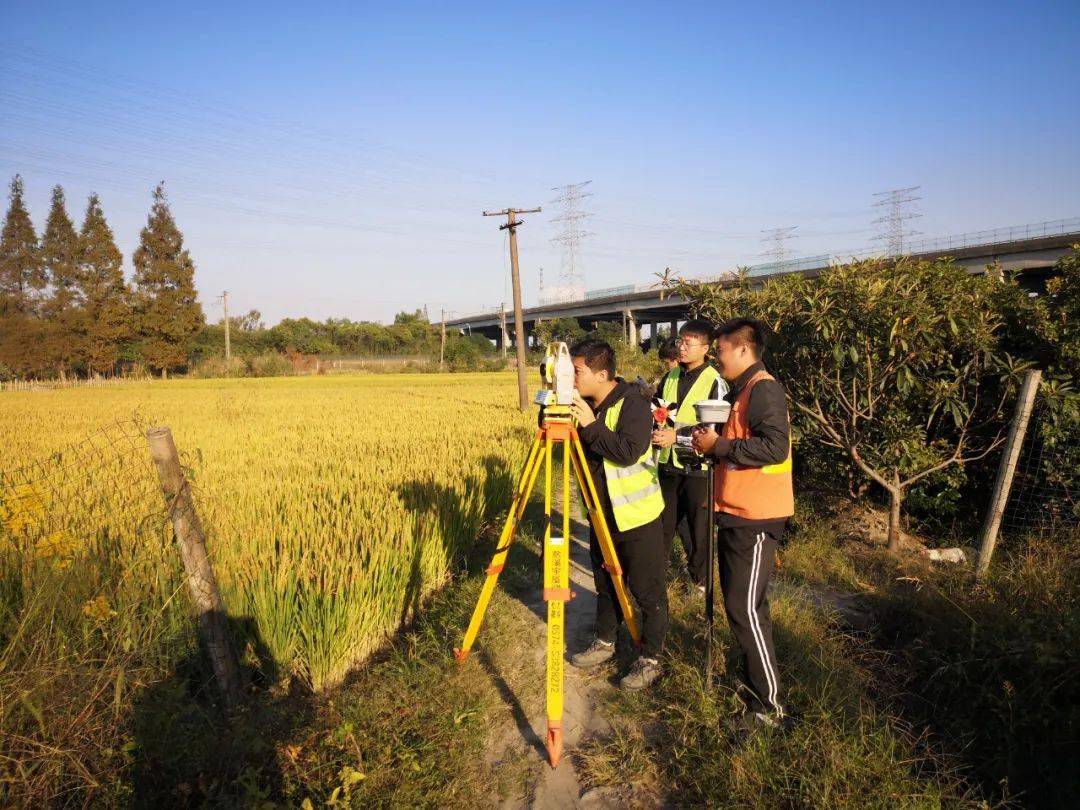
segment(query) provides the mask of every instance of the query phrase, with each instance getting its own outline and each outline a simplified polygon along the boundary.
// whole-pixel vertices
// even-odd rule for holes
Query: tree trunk
[[[890,496],[890,506],[888,528],[888,536],[887,548],[890,553],[898,553],[900,545],[900,521],[903,492],[897,481],[893,486],[888,488]]]

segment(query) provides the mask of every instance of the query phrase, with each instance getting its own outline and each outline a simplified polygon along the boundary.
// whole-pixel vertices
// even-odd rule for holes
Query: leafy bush
[[[991,275],[976,277],[950,260],[929,261],[872,259],[831,268],[812,280],[795,273],[771,280],[754,290],[745,276],[729,286],[676,281],[677,289],[690,300],[696,313],[718,322],[737,316],[750,316],[765,322],[773,332],[767,361],[788,390],[799,438],[798,453],[822,451],[833,462],[842,455],[861,475],[887,492],[891,502],[889,534],[890,549],[899,546],[901,506],[911,487],[987,457],[1003,443],[1008,425],[1010,397],[1026,365],[1003,349],[1004,318],[997,304],[1003,282]],[[919,500],[934,497],[923,489]]]
[[[256,377],[287,376],[294,374],[293,366],[287,358],[275,352],[269,352],[249,357],[244,359],[247,376]]]
[[[292,365],[287,358],[279,353],[271,351],[255,355],[235,356],[228,360],[220,356],[208,356],[199,361],[192,369],[191,376],[198,378],[224,378],[290,376],[295,373]]]

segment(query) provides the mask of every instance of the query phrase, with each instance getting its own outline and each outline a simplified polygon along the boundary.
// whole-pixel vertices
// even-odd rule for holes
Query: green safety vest
[[[658,469],[652,457],[652,451],[649,447],[636,463],[624,466],[615,464],[605,458],[603,462],[607,489],[618,531],[626,531],[646,524],[660,516],[663,510],[664,502],[659,482]],[[604,423],[609,429],[615,432],[624,399],[621,399],[605,412]]]
[[[677,429],[697,424],[696,412],[693,406],[699,401],[708,399],[713,385],[721,377],[715,367],[707,364],[691,387],[683,401],[678,403],[678,409],[670,415]],[[679,365],[665,376],[662,391],[662,398],[669,403],[676,402],[679,383],[683,370]],[[669,464],[680,469],[684,467],[677,454],[673,452],[673,447],[659,449],[656,460],[661,464]],[[720,386],[720,395],[724,394],[724,386]]]

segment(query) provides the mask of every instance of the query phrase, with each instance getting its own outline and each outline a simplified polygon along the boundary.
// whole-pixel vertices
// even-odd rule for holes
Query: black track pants
[[[668,474],[661,472],[660,481],[665,503],[664,511],[662,516],[665,557],[669,562],[675,535],[678,533],[682,542],[691,579],[698,584],[704,584],[707,564],[708,512],[708,477]],[[685,517],[688,533],[676,532]]]
[[[787,521],[763,521],[756,524],[720,527],[718,549],[721,587],[728,623],[741,649],[743,682],[749,688],[748,707],[753,711],[782,713],[779,678],[773,641],[770,613],[766,590],[774,565],[775,553]]]
[[[666,584],[666,561],[664,557],[660,517],[640,527],[623,532],[616,531],[613,519],[608,517],[615,547],[628,589],[639,607],[642,638],[641,654],[646,657],[656,657],[662,648],[668,625],[668,606]],[[603,566],[603,559],[595,531],[590,531],[590,552],[597,595],[596,636],[602,640],[611,642],[615,641],[617,626],[623,619],[610,576]]]

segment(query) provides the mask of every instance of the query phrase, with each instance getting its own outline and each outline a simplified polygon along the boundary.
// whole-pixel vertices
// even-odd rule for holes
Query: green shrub
[[[829,268],[813,280],[796,273],[769,280],[758,290],[743,276],[730,286],[681,281],[676,287],[698,314],[718,322],[740,315],[761,319],[772,331],[766,362],[788,389],[793,419],[800,433],[799,454],[824,448],[826,457],[843,453],[863,478],[886,492],[890,500],[889,549],[899,548],[901,504],[917,485],[925,502],[930,477],[937,475],[942,489],[955,483],[937,474],[985,459],[1003,442],[1008,425],[1010,398],[1027,364],[1011,357],[1002,345],[1006,320],[998,305],[1004,283],[991,275],[975,276],[949,259],[930,261],[903,258],[865,260]]]
[[[266,353],[245,358],[245,364],[247,376],[258,377],[287,376],[294,374],[292,365],[287,358],[275,352]]]

